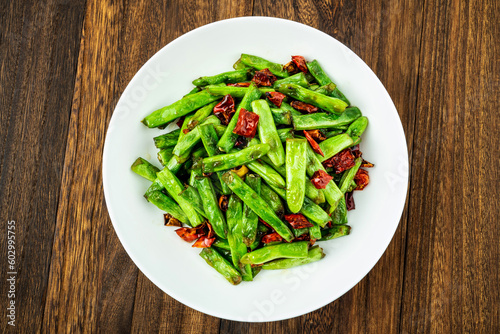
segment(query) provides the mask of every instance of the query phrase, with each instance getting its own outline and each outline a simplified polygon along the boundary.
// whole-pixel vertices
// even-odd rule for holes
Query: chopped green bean
[[[305,195],[306,173],[307,141],[304,139],[288,139],[286,142],[286,185],[287,183],[286,194],[287,203],[289,210],[293,213],[297,213],[302,207]]]
[[[344,112],[340,115],[323,113],[318,113],[303,115],[298,116],[292,115],[294,127],[295,130],[311,130],[325,128],[337,128],[338,126],[347,125],[351,123],[361,116],[361,113],[359,109],[355,107],[346,108]]]
[[[144,159],[139,157],[136,160],[132,165],[131,167],[132,171],[141,176],[153,182],[156,178],[156,175],[159,171],[159,169]]]
[[[221,73],[213,76],[204,76],[194,80],[192,83],[196,86],[200,87],[201,86],[212,85],[222,83],[236,83],[246,81],[247,79],[248,70],[244,69],[240,69],[242,70],[238,70]]]
[[[317,261],[322,259],[325,255],[322,249],[318,246],[313,246],[308,252],[307,257],[301,258],[297,258],[279,259],[271,261],[267,263],[263,264],[262,269],[267,270],[287,269],[290,268],[310,263]]]
[[[213,248],[205,248],[201,251],[200,255],[207,263],[221,274],[232,284],[235,285],[239,284],[243,280],[237,269],[219,253]]]
[[[281,64],[274,63],[260,57],[246,54],[242,54],[240,59],[242,63],[246,65],[254,68],[258,70],[262,70],[268,68],[270,72],[279,77],[288,77],[289,73],[285,70]]]
[[[267,144],[258,144],[233,153],[223,154],[218,155],[206,158],[202,160],[203,167],[203,171],[206,173],[212,172],[221,171],[234,168],[239,166],[248,164],[250,162],[259,158],[268,153],[270,146]]]
[[[278,91],[298,100],[303,102],[308,103],[332,113],[341,113],[346,109],[347,105],[345,102],[339,99],[327,96],[316,92],[295,84],[282,84],[276,88]]]
[[[298,241],[300,242],[286,243],[282,243],[274,245],[267,246],[256,250],[246,254],[241,258],[241,262],[247,264],[251,264],[255,265],[264,263],[280,258],[306,258],[308,255],[308,241]]]

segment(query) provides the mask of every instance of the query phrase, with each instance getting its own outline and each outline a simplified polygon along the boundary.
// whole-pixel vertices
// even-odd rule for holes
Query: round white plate
[[[327,34],[305,25],[282,19],[263,17],[244,17],[216,22],[196,29],[178,38],[159,51],[137,72],[121,96],[109,125],[103,155],[103,185],[108,210],[117,234],[127,252],[142,272],[161,289],[183,304],[210,315],[231,320],[255,322],[280,320],[298,316],[315,310],[337,299],[361,280],[377,262],[389,244],[398,225],[405,202],[408,177],[408,159],[406,142],[402,126],[393,102],[382,84],[366,64],[345,46]],[[292,55],[302,55],[308,60],[317,59],[342,92],[369,118],[370,124],[363,136],[361,147],[364,159],[376,164],[370,171],[370,183],[365,190],[355,192],[356,210],[349,211],[348,218],[352,230],[349,236],[321,243],[327,256],[322,260],[306,266],[280,271],[261,271],[254,281],[232,286],[199,256],[200,249],[193,248],[178,237],[173,228],[163,226],[162,212],[144,199],[143,195],[150,183],[132,172],[129,167],[139,155],[158,165],[152,138],[166,131],[149,129],[140,122],[146,115],[159,108],[174,102],[192,89],[191,81],[203,75],[211,75],[230,70],[241,53],[254,54],[278,63],[287,63]]]

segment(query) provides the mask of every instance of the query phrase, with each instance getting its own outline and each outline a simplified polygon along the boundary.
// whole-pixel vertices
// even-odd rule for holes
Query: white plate
[[[196,29],[178,38],[159,51],[137,72],[121,96],[109,125],[103,155],[103,186],[108,210],[117,234],[127,252],[142,272],[161,289],[183,304],[210,315],[231,320],[256,322],[281,320],[305,314],[334,301],[358,283],[372,268],[386,249],[398,225],[405,202],[408,177],[408,159],[406,142],[402,126],[393,102],[378,78],[363,61],[345,46],[327,34],[305,25],[281,19],[262,17],[246,17],[216,22]],[[192,88],[191,81],[202,75],[211,75],[230,70],[241,53],[249,53],[280,63],[288,62],[291,55],[302,55],[309,60],[317,59],[345,95],[369,118],[370,124],[363,137],[361,148],[367,161],[374,162],[377,167],[370,169],[370,185],[363,191],[355,193],[356,210],[349,212],[348,219],[352,229],[350,236],[320,243],[327,255],[323,260],[306,266],[281,271],[262,271],[253,282],[245,282],[233,287],[198,255],[201,250],[193,248],[177,236],[173,228],[164,227],[161,211],[145,200],[143,194],[151,183],[132,173],[130,166],[139,155],[158,165],[152,138],[166,130],[149,129],[140,122],[144,116],[157,109],[178,100]]]

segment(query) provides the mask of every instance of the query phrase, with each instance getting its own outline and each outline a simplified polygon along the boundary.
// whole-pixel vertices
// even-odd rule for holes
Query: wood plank
[[[319,29],[336,38],[357,53],[374,71],[388,90],[399,112],[405,131],[410,152],[412,143],[416,104],[416,93],[423,5],[410,1],[392,1],[388,3],[380,1],[335,2],[323,1],[302,1],[286,2],[256,1],[254,15],[270,15],[295,20]],[[274,323],[249,324],[226,321],[221,321],[221,332],[249,333],[326,332],[341,332],[360,333],[373,331],[384,333],[398,333],[399,329],[402,286],[404,265],[404,251],[406,236],[407,214],[405,209],[402,220],[391,243],[379,262],[362,281],[342,297],[326,306],[302,317]],[[409,22],[408,17],[414,18]]]
[[[89,1],[86,8],[79,60],[77,80],[74,90],[61,189],[57,214],[56,230],[54,240],[44,318],[42,331],[50,333],[64,331],[96,331],[99,318],[98,311],[103,309],[99,304],[98,298],[103,293],[102,284],[108,264],[105,258],[109,223],[104,205],[101,175],[101,159],[105,133],[115,100],[116,92],[115,79],[117,74],[116,57],[120,32],[123,3],[116,1]]]
[[[17,272],[16,289],[16,327],[25,332],[38,332],[42,324],[43,313],[57,206],[59,195],[71,101],[71,95],[75,79],[77,59],[82,21],[84,1],[74,1],[69,4],[65,1],[11,1],[1,3],[0,18],[2,25],[0,32],[0,150],[0,214],[2,222],[16,220],[16,265],[13,271]],[[7,323],[7,284],[1,283],[0,288],[1,320],[0,331],[5,333],[10,327]],[[5,231],[5,237],[0,238],[0,248],[5,251],[0,261],[3,272],[7,272],[7,236]]]
[[[402,330],[408,332],[496,333],[500,331],[499,295],[499,247],[500,233],[498,227],[499,202],[498,177],[499,135],[498,96],[499,84],[498,41],[499,1],[426,1],[418,94],[417,118],[413,154],[413,170],[409,209],[413,224],[408,224],[408,246],[406,252],[406,274],[404,284]]]

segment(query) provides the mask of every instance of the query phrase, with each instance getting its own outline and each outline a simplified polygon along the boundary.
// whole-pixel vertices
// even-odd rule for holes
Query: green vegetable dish
[[[368,125],[368,119],[346,97],[324,71],[317,60],[307,61],[303,56],[292,56],[291,61],[283,65],[252,55],[242,54],[233,66],[234,70],[193,80],[194,88],[178,101],[152,112],[141,121],[150,128],[163,128],[174,121],[180,128],[153,138],[162,170],[140,157],[131,166],[132,171],[152,182],[144,197],[164,212],[164,225],[178,227],[174,232],[193,247],[202,248],[200,256],[233,285],[252,280],[262,270],[273,270],[290,268],[321,260],[326,255],[318,243],[348,235],[351,229],[347,224],[347,211],[354,209],[353,190],[363,190],[369,183],[368,171],[364,168],[374,166],[363,159],[359,146],[363,133]]]

